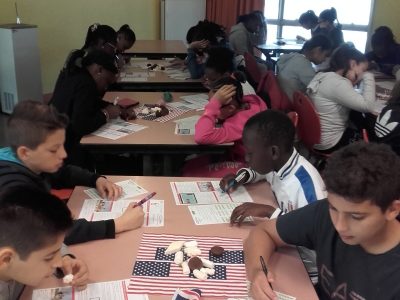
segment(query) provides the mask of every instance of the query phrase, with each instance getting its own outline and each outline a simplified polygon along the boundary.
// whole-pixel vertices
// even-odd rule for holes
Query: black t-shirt
[[[400,155],[400,103],[394,103],[393,104],[389,104],[385,107],[383,109],[376,121],[375,126],[376,141],[380,143],[384,143],[390,145],[393,151]]]
[[[331,221],[328,209],[328,200],[321,200],[279,217],[277,221],[277,231],[283,241],[289,244],[304,246],[315,250],[317,254],[317,263],[319,275],[319,282],[317,286],[317,290],[320,299],[351,300],[371,299],[376,300],[400,300],[400,244],[386,253],[378,255],[367,254],[360,246],[351,246],[342,242]]]

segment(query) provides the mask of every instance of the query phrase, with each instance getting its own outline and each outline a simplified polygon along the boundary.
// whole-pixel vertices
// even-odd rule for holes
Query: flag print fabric
[[[201,290],[202,296],[209,297],[247,297],[247,288],[245,268],[244,263],[243,244],[241,239],[217,237],[192,236],[161,234],[148,234],[143,234],[137,257],[130,280],[127,292],[130,294],[154,294],[173,295],[177,288],[184,289],[191,289],[196,288]],[[165,249],[174,241],[197,241],[202,254],[198,256],[211,261],[215,264],[215,274],[202,281],[194,277],[192,273],[188,275],[184,275],[181,267],[174,263],[174,254],[170,255],[164,255]],[[210,249],[217,245],[223,247],[225,251],[221,257],[215,257],[210,253]],[[184,260],[189,259],[185,254]]]

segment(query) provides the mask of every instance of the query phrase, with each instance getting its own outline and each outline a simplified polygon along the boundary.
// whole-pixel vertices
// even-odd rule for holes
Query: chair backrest
[[[262,73],[260,69],[254,56],[251,54],[247,52],[245,54],[244,52],[245,67],[247,75],[252,78],[248,78],[255,84],[258,85],[262,77]]]
[[[298,121],[297,133],[299,138],[302,142],[308,149],[312,150],[314,145],[320,142],[321,135],[321,131],[320,120],[318,114],[315,109],[310,99],[306,95],[299,91],[295,91],[293,95],[293,108],[295,112],[297,112],[299,120]]]
[[[298,113],[294,111],[291,111],[287,113],[288,118],[289,117],[293,124],[295,128],[297,128],[298,122]]]
[[[290,111],[292,108],[292,104],[286,94],[280,87],[274,72],[270,71],[267,71],[261,80],[257,89],[257,93],[262,94],[266,94],[269,96],[270,104],[269,108],[278,110],[283,111]]]

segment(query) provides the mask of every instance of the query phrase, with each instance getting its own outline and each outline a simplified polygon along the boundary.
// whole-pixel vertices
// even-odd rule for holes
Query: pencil
[[[270,282],[268,280],[268,270],[266,266],[265,262],[262,256],[260,256],[260,261],[263,272],[264,273],[271,288],[272,288],[272,286]]]
[[[156,192],[153,192],[149,194],[134,205],[134,207],[140,206],[142,205],[153,197],[154,197],[155,194],[156,196]]]

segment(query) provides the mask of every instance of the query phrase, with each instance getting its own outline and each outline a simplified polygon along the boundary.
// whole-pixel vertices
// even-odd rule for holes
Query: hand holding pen
[[[252,281],[251,288],[251,293],[253,298],[256,299],[271,299],[269,300],[275,299],[273,300],[278,299],[277,295],[275,293],[272,288],[271,284],[274,280],[271,274],[269,273],[264,260],[262,256],[260,256],[260,260],[261,268],[255,275]],[[265,284],[267,280],[268,284]]]
[[[247,171],[243,170],[244,171],[240,171],[237,175],[231,174],[225,175],[220,182],[220,188],[225,192],[232,192],[240,185],[247,181],[249,177],[249,175]]]
[[[141,206],[146,202],[156,195],[156,192],[153,192],[149,194],[138,202],[134,204],[133,208],[134,206],[134,208],[138,206]]]

